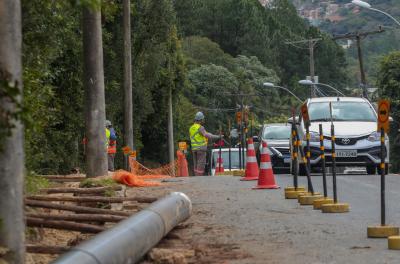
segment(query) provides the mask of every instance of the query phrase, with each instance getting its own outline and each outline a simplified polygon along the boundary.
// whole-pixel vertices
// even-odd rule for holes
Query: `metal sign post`
[[[381,192],[380,198],[381,208],[381,226],[372,226],[368,227],[367,231],[368,237],[375,238],[384,238],[399,235],[399,228],[394,226],[386,225],[386,217],[385,194],[385,185],[386,165],[385,161],[387,151],[385,145],[385,136],[389,131],[390,125],[389,120],[390,106],[390,102],[387,100],[380,100],[378,103],[378,118],[377,131],[380,132],[380,144],[381,142],[380,151],[381,162],[380,164]],[[389,248],[393,248],[396,244],[390,243],[390,237],[389,239]]]

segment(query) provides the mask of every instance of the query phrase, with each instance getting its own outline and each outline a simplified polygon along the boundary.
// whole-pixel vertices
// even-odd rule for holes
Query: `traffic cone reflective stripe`
[[[260,169],[265,169],[263,170],[272,169],[272,165],[271,162],[261,162],[260,167]]]
[[[276,184],[275,179],[275,175],[274,177],[270,156],[270,152],[268,149],[267,142],[263,140],[262,145],[261,157],[260,168],[260,172],[257,186],[252,189],[276,189],[281,188]]]
[[[246,164],[245,177],[241,178],[242,181],[247,181],[256,180],[258,179],[259,171],[257,160],[255,153],[254,145],[252,137],[248,139],[247,155]]]

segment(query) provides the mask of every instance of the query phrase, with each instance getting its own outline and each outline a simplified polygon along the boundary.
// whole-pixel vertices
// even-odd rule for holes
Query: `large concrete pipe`
[[[57,259],[52,263],[59,264],[127,264],[136,263],[170,231],[177,225],[191,216],[192,206],[190,199],[184,193],[174,192],[162,199],[153,203],[152,205],[133,216],[121,222],[112,228],[101,233],[89,240],[82,243]]]

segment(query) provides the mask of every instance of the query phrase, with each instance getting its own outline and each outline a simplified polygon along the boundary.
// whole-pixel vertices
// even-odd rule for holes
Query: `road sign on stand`
[[[310,125],[310,120],[308,110],[307,104],[305,102],[301,107],[301,112],[302,116],[305,126]]]
[[[383,127],[385,133],[388,133],[390,128],[389,116],[390,110],[390,104],[389,100],[388,100],[383,99],[378,102],[378,124],[377,131],[380,132]]]

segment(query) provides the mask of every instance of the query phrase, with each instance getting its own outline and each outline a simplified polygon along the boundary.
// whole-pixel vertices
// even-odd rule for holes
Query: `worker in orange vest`
[[[116,133],[112,125],[111,121],[107,120],[105,122],[106,131],[107,143],[108,164],[108,170],[110,171],[115,171],[114,164],[115,155],[117,151],[117,143],[116,139],[117,139]]]

